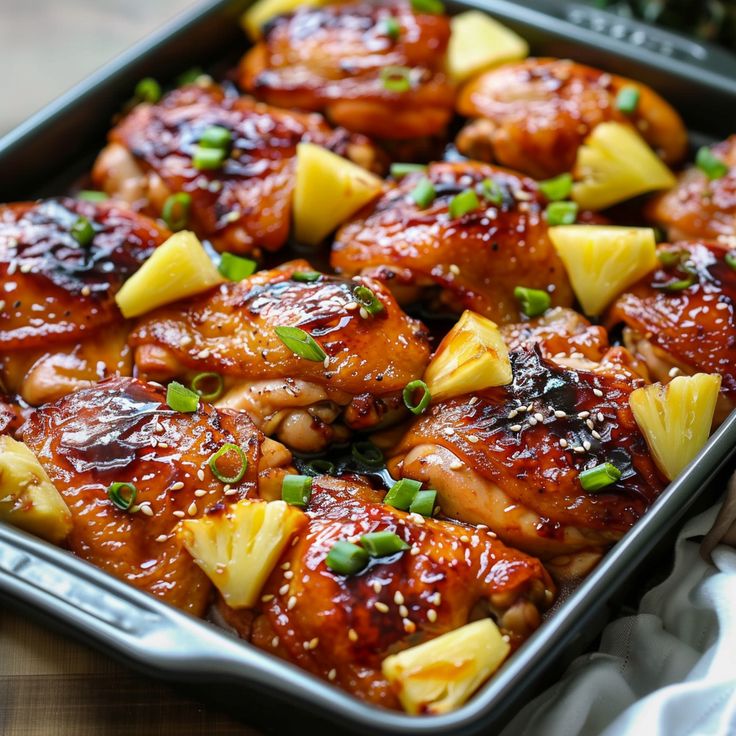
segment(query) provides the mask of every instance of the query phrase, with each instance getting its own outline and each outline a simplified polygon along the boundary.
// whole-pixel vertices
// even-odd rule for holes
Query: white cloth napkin
[[[718,510],[717,506],[687,522],[677,539],[674,568],[666,580],[643,596],[638,614],[614,620],[604,629],[599,651],[576,658],[561,680],[526,706],[502,732],[505,736],[736,736],[736,549],[722,544],[712,551],[713,564],[706,563],[699,554],[699,542],[691,539],[705,535],[713,526]]]

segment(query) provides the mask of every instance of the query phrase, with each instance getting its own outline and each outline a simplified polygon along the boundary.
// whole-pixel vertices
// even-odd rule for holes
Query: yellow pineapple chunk
[[[485,317],[467,309],[441,342],[425,372],[424,380],[428,387],[433,400],[439,400],[469,393],[490,387],[509,384],[512,379],[512,371],[507,348],[496,324]]]
[[[678,376],[665,386],[657,383],[633,391],[628,399],[637,423],[645,438],[656,464],[669,480],[673,480],[693,459],[705,444],[709,437],[721,383],[721,375],[700,373],[692,376]]]
[[[241,25],[253,41],[261,39],[263,26],[277,16],[294,12],[300,7],[318,7],[325,4],[327,0],[257,0],[241,15]]]
[[[674,187],[676,181],[674,175],[645,142],[631,127],[617,123],[602,123],[597,126],[579,149],[573,173],[577,181],[573,187],[572,198],[584,209],[599,210],[647,192]]]
[[[428,713],[437,714],[448,712],[461,706],[501,664],[509,654],[510,646],[491,619],[483,619],[469,624],[419,645],[388,657],[382,662],[382,672],[396,690],[402,706],[410,714]]]
[[[525,40],[483,12],[472,10],[454,16],[451,20],[451,36],[448,49],[447,66],[449,74],[456,83],[461,83],[473,76],[487,69],[507,62],[522,60],[528,56],[529,48]]]
[[[123,315],[127,318],[138,316],[163,305],[198,294],[225,281],[197,238],[191,231],[181,231],[174,234],[155,250],[135,274],[128,279],[114,298]]]
[[[294,229],[297,240],[307,245],[316,245],[360,208],[372,200],[382,191],[383,183],[381,179],[357,165],[315,144],[301,142],[297,147],[296,179],[293,203]]]
[[[197,564],[207,575],[223,596],[227,604],[233,608],[250,608],[257,602],[262,588],[294,534],[306,524],[307,519],[303,511],[280,500],[270,502],[243,500],[228,508],[224,513],[181,522],[176,533]]]
[[[70,533],[72,526],[72,518],[68,507],[34,454],[25,444],[4,435],[0,437],[0,519],[54,543],[60,542]]]
[[[549,228],[550,238],[564,264],[574,291],[586,315],[598,315],[620,293],[655,268],[657,264],[655,234],[651,228],[572,225]]]

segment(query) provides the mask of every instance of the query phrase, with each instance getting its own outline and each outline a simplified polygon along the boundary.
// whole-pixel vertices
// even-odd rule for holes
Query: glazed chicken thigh
[[[324,112],[333,123],[354,131],[385,139],[409,139],[435,135],[443,132],[453,112],[454,92],[444,72],[443,61],[450,35],[449,18],[443,15],[415,12],[409,2],[399,0],[394,2],[338,4],[325,7],[302,7],[292,14],[275,18],[264,28],[264,38],[245,55],[240,68],[240,83],[242,88],[270,104]]]
[[[609,121],[631,124],[668,165],[676,164],[685,156],[687,143],[686,129],[680,117],[670,105],[646,85],[567,60],[543,58],[531,58],[521,62],[510,63],[482,74],[463,87],[458,99],[457,108],[460,114],[474,119],[459,133],[456,142],[459,150],[469,157],[508,166],[540,179],[554,176],[572,170],[578,149],[590,132],[600,123]],[[622,112],[617,105],[617,95],[625,88],[636,90],[638,101],[632,113]]]
[[[506,547],[485,529],[409,514],[382,503],[383,494],[357,481],[338,480],[324,476],[315,479],[307,515],[309,523],[295,545],[289,548],[269,579],[256,611],[234,611],[221,602],[220,609],[226,621],[254,644],[339,685],[363,699],[389,707],[398,707],[396,696],[381,673],[381,662],[387,655],[443,634],[479,617],[492,616],[515,649],[541,623],[541,614],[554,600],[554,585],[538,560]],[[340,539],[354,539],[368,532],[393,531],[412,549],[375,560],[359,575],[337,575],[324,563],[331,546]]]
[[[132,367],[130,352],[126,343],[129,326],[122,317],[114,301],[115,294],[122,284],[170,233],[153,221],[130,210],[123,204],[112,202],[93,202],[65,198],[56,200],[0,205],[0,284],[2,288],[2,307],[0,311],[0,383],[9,394],[18,394],[33,405],[49,401],[115,373],[129,374]]]

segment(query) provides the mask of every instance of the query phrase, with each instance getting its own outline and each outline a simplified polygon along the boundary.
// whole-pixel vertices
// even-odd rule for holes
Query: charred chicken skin
[[[288,465],[291,456],[284,448],[262,436],[245,414],[219,410],[202,403],[195,413],[178,413],[167,406],[163,388],[128,378],[112,378],[90,389],[83,389],[36,410],[23,427],[22,438],[39,459],[73,515],[73,529],[66,543],[74,553],[133,585],[197,615],[202,615],[209,601],[212,586],[177,540],[173,529],[180,519],[197,517],[230,502],[255,494],[260,484],[280,483],[280,465]],[[216,478],[207,462],[226,442],[239,445],[248,461],[244,477],[230,488]],[[114,483],[133,484],[137,491],[133,505],[126,511],[116,506],[107,490]],[[221,459],[225,473],[234,474],[225,464],[233,461],[229,453]]]
[[[736,269],[726,261],[729,250],[723,245],[713,242],[690,241],[664,245],[659,250],[661,266],[639,282],[615,302],[607,317],[609,328],[624,323],[624,341],[631,351],[645,363],[656,380],[666,382],[674,375],[702,372],[721,374],[722,399],[716,414],[716,421],[722,421],[736,402]]]
[[[501,322],[516,321],[520,318],[519,305],[512,292],[517,285],[548,291],[554,305],[571,306],[573,298],[565,270],[549,239],[544,214],[545,200],[532,180],[509,171],[474,162],[431,164],[425,173],[412,173],[376,202],[374,207],[340,229],[336,236],[330,261],[338,272],[347,275],[363,273],[386,283],[402,302],[434,299],[433,308],[457,311],[468,308]],[[479,208],[458,217],[452,217],[449,210],[452,198],[470,188],[478,190]],[[424,208],[417,204],[412,193],[425,176],[434,185],[435,199]]]
[[[333,123],[354,131],[385,139],[406,139],[433,136],[444,131],[453,113],[454,91],[443,70],[444,58],[450,36],[449,18],[444,15],[414,12],[410,2],[394,2],[341,4],[318,8],[304,7],[292,14],[275,18],[264,28],[264,38],[245,55],[240,68],[240,83],[242,88],[270,104],[324,112]]]
[[[217,249],[260,255],[261,250],[272,251],[282,248],[288,236],[297,144],[302,141],[317,143],[370,168],[375,165],[374,150],[367,140],[341,129],[332,130],[320,115],[296,113],[269,107],[212,84],[203,86],[193,85],[177,89],[165,95],[159,104],[139,104],[110,132],[108,145],[100,154],[92,171],[93,180],[108,193],[142,208],[153,216],[161,214],[170,195],[183,192],[191,198],[188,224],[200,237],[210,239]],[[214,126],[230,131],[229,155],[215,168],[196,168],[197,146],[205,132]]]
[[[398,707],[397,697],[381,673],[381,660],[390,654],[443,634],[479,617],[491,615],[515,648],[541,623],[541,613],[554,599],[554,587],[540,561],[504,546],[490,531],[448,521],[418,517],[382,504],[383,494],[359,482],[321,477],[315,480],[308,510],[309,523],[295,545],[289,548],[266,584],[259,607],[254,611],[234,611],[221,603],[220,609],[226,621],[253,643],[343,687],[358,697],[390,708]],[[384,530],[396,533],[412,549],[372,561],[364,571],[350,577],[329,570],[324,560],[334,542]]]
[[[660,195],[649,204],[648,211],[650,218],[666,230],[670,240],[705,239],[719,240],[736,248],[736,135],[712,147],[712,151],[727,167],[726,174],[712,180],[699,167],[690,167],[680,177],[677,185],[671,190]]]
[[[10,394],[19,394],[31,405],[53,400],[77,388],[88,386],[111,373],[129,374],[132,364],[126,340],[129,327],[122,317],[114,301],[115,294],[122,284],[170,233],[153,221],[130,210],[123,204],[111,202],[91,202],[66,198],[54,200],[0,205],[0,284],[2,288],[2,307],[0,311],[0,382]]]
[[[480,75],[463,88],[458,99],[457,108],[460,114],[474,119],[458,135],[456,143],[461,152],[475,159],[495,162],[524,172],[539,179],[551,177],[571,170],[575,162],[578,148],[599,123],[612,121],[632,125],[668,165],[676,164],[685,156],[687,144],[686,130],[680,117],[670,105],[646,85],[568,60],[544,58],[531,58],[521,62],[508,64]],[[626,87],[637,91],[638,101],[632,114],[623,112],[617,107],[617,95]]]
[[[575,577],[587,571],[609,544],[620,538],[645,511],[664,487],[629,408],[628,397],[633,389],[644,383],[613,367],[604,372],[568,369],[542,357],[538,344],[511,353],[513,380],[510,385],[439,402],[414,422],[389,465],[395,475],[425,481],[438,491],[438,502],[444,514],[473,523],[487,524],[504,542],[542,558],[561,578]],[[596,493],[585,492],[579,479],[580,472],[609,461],[621,471],[621,480]]]
[[[131,337],[137,369],[146,377],[162,380],[208,371],[223,375],[227,391],[218,405],[246,410],[267,435],[274,435],[299,451],[321,451],[328,443],[346,439],[347,428],[368,429],[398,416],[403,406],[401,393],[406,383],[421,377],[429,357],[428,337],[422,324],[406,316],[386,289],[372,280],[360,277],[352,280],[319,275],[304,261],[295,261],[270,271],[262,271],[240,282],[228,284],[202,296],[155,311],[144,318]],[[274,329],[285,326],[305,331],[324,352],[324,360],[303,358],[284,344]],[[358,303],[361,289],[369,289],[382,307],[371,315]]]

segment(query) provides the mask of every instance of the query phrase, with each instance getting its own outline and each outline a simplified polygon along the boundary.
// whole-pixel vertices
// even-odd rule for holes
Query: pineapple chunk
[[[447,68],[452,79],[457,83],[461,83],[473,76],[487,69],[507,62],[522,60],[528,56],[529,50],[527,42],[515,33],[499,23],[483,12],[472,10],[454,16],[451,20],[451,36],[448,49]]]
[[[382,671],[387,680],[396,688],[400,702],[406,711],[412,714],[427,713],[438,714],[447,712],[461,706],[501,664],[509,654],[510,646],[491,619],[483,619],[469,624],[419,645],[388,657],[382,662]]]
[[[173,235],[155,250],[135,274],[128,279],[117,294],[115,299],[123,315],[127,318],[138,316],[161,306],[202,292],[225,281],[209,257],[198,239],[192,232],[182,231]]]
[[[678,376],[665,386],[657,383],[636,390],[631,393],[629,400],[636,421],[646,440],[656,464],[669,480],[673,480],[696,455],[708,440],[721,384],[721,375],[700,373],[692,376]]]
[[[381,179],[353,163],[315,144],[309,143],[300,143],[297,148],[296,180],[293,204],[294,226],[297,240],[307,245],[316,245],[338,226],[359,209],[373,199],[382,191],[383,183]]]
[[[674,175],[645,142],[632,128],[618,123],[602,123],[597,126],[579,149],[573,173],[578,182],[574,183],[572,197],[582,208],[592,210],[602,209],[646,192],[674,187],[676,181]]]
[[[72,518],[68,507],[34,454],[26,445],[4,435],[0,437],[0,519],[54,543],[62,542],[72,529]]]
[[[485,317],[467,309],[441,342],[426,370],[424,378],[433,400],[454,397],[490,387],[509,384],[512,379],[512,371],[507,348],[496,324]]]
[[[254,42],[261,38],[264,25],[277,16],[294,12],[300,7],[318,7],[325,4],[327,0],[258,0],[241,15],[241,25]]]
[[[549,228],[550,238],[564,264],[574,291],[586,315],[598,315],[618,294],[648,273],[657,266],[655,232],[649,228],[572,225]]]
[[[227,509],[223,514],[185,521],[178,526],[177,535],[196,562],[222,594],[227,604],[233,608],[250,608],[257,602],[262,588],[294,533],[303,527],[307,520],[303,511],[280,500],[270,502],[243,500]]]

